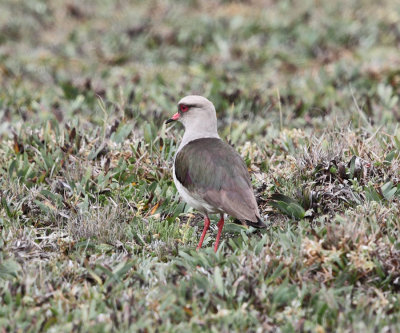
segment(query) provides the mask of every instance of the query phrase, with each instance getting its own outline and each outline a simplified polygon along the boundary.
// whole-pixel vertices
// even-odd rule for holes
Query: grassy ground
[[[176,1],[86,1],[5,1],[0,4],[0,236],[0,331],[159,331],[384,332],[400,332],[400,179],[400,128],[400,5],[396,0],[286,1]],[[202,229],[201,216],[181,203],[172,181],[171,164],[182,133],[180,125],[167,129],[163,123],[176,109],[176,102],[183,96],[195,93],[208,97],[216,105],[221,136],[232,143],[249,165],[260,209],[270,228],[261,232],[228,223],[224,229],[222,246],[214,255],[215,222],[200,253],[194,250]]]

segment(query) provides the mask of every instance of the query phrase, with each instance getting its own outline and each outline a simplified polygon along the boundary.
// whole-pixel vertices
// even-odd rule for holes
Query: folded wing
[[[201,198],[212,206],[240,220],[245,220],[257,223],[260,221],[260,217],[257,205],[252,188],[248,171],[244,162],[240,156],[231,146],[219,139],[215,138],[202,138],[190,142],[185,146],[181,150],[177,155],[175,161],[175,173],[176,177],[188,191]]]

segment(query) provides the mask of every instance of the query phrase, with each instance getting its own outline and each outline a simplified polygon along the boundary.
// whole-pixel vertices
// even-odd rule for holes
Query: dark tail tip
[[[250,226],[261,229],[262,228],[267,228],[267,227],[263,222],[261,219],[262,218],[257,217],[257,222],[254,222],[246,220],[246,223]]]
[[[237,218],[234,222],[238,224],[245,224],[249,226],[251,226],[258,229],[267,228],[267,227],[258,216],[257,218],[257,222],[252,221],[248,220],[244,220],[245,223],[243,223],[239,220]]]

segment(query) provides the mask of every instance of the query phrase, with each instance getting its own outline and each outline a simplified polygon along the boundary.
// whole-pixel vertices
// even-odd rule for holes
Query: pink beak
[[[179,113],[175,113],[171,118],[166,121],[166,125],[167,124],[174,121],[178,120],[180,118],[180,114]]]

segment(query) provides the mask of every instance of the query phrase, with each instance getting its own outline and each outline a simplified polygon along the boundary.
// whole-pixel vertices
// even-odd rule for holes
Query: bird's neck
[[[204,138],[220,138],[218,134],[216,126],[214,127],[205,129],[204,127],[200,132],[198,128],[196,129],[187,128],[186,127],[185,132],[179,147],[178,152],[188,143],[194,140]]]

